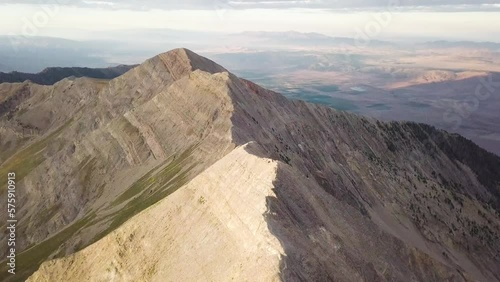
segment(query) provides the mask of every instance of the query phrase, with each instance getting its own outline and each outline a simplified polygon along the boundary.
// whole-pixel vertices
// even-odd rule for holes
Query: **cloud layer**
[[[56,4],[86,7],[93,7],[117,9],[131,9],[136,10],[159,9],[246,9],[302,8],[333,9],[357,9],[393,7],[413,7],[416,9],[424,9],[426,8],[444,10],[449,9],[450,11],[461,10],[480,10],[484,11],[500,9],[500,0],[186,0],[180,1],[142,0],[41,0],[3,0],[1,4]]]

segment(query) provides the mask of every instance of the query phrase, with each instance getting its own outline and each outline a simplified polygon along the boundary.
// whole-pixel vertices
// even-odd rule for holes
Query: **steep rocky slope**
[[[0,181],[10,171],[17,171],[21,212],[19,273],[16,277],[1,276],[13,280],[30,276],[30,281],[138,281],[246,280],[383,281],[500,281],[500,201],[500,159],[462,138],[424,125],[411,123],[385,123],[299,101],[291,101],[278,94],[236,77],[220,66],[185,49],[177,49],[153,58],[123,75],[108,82],[87,79],[65,80],[52,86],[37,86],[30,84],[1,85],[0,102],[6,110],[0,114],[2,141],[2,152],[9,152],[0,165]],[[24,136],[22,124],[35,128],[33,136]],[[41,114],[49,115],[39,124]],[[45,108],[57,102],[57,108]],[[0,200],[5,201],[5,189]]]

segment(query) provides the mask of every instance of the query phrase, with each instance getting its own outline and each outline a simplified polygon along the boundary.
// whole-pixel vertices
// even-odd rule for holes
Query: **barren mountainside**
[[[386,123],[302,101],[291,100],[236,76],[217,64],[186,49],[177,49],[157,56],[111,80],[85,78],[65,79],[48,87],[29,82],[0,84],[0,183],[6,183],[7,172],[16,172],[19,225],[17,275],[7,274],[5,261],[1,262],[1,281],[205,281],[500,281],[500,158],[458,135],[450,134],[422,124],[399,122]],[[0,201],[7,201],[4,186],[0,191]],[[5,213],[0,213],[0,222],[6,222]],[[5,258],[6,252],[3,246],[0,253]],[[3,236],[0,245],[7,246]]]

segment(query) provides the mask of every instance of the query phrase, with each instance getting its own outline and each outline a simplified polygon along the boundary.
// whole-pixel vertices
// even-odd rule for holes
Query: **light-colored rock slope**
[[[280,259],[284,252],[277,238],[269,231],[265,217],[267,210],[266,197],[275,197],[273,190],[277,171],[277,161],[258,157],[247,152],[245,146],[257,147],[257,143],[244,146],[237,148],[170,196],[140,214],[101,240],[82,251],[65,258],[44,263],[38,271],[27,281],[202,281],[279,281]]]

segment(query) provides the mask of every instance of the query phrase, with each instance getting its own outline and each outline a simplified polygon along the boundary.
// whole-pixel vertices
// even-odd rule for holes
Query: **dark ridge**
[[[476,174],[479,181],[495,198],[488,202],[498,211],[500,211],[500,157],[492,153],[487,151],[476,144],[472,141],[458,134],[453,134],[445,133],[432,126],[408,122],[407,126],[416,138],[425,143],[427,139],[433,143],[452,160],[457,161],[466,165]]]
[[[0,72],[0,83],[11,83],[22,82],[29,80],[37,84],[44,85],[52,85],[65,78],[72,77],[86,77],[100,79],[113,79],[123,74],[136,66],[137,65],[118,65],[120,66],[105,68],[96,68],[74,67],[57,67],[47,68],[37,74],[17,72],[4,73]]]
[[[485,150],[466,138],[457,134],[451,135],[441,135],[435,141],[437,145],[450,159],[454,159],[470,167],[477,176],[479,181],[488,189],[490,193],[494,195],[496,201],[489,203],[495,206],[497,211],[500,211],[500,157],[497,156]]]
[[[31,95],[30,89],[29,89],[28,85],[25,84],[20,91],[3,101],[0,102],[0,117],[7,115],[8,119],[12,118],[13,114],[17,107],[20,103]]]

